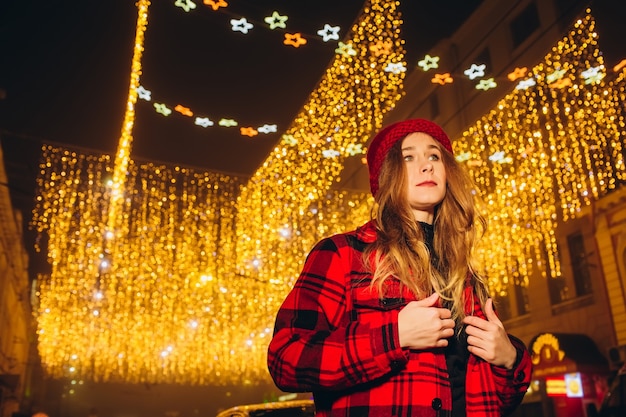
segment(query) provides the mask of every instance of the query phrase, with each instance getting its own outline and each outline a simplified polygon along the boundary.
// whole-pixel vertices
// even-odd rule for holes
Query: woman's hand
[[[493,308],[493,303],[492,299],[488,299],[485,305],[485,315],[487,320],[474,316],[465,317],[463,321],[466,326],[468,349],[471,353],[483,359],[492,365],[501,366],[511,370],[514,365],[518,353],[512,344],[506,332],[502,323],[497,316]]]
[[[435,307],[439,297],[436,293],[424,299],[408,303],[398,314],[398,324],[400,344],[403,347],[407,347],[413,349],[425,349],[439,347],[444,347],[448,345],[448,338],[454,335],[455,322],[451,318],[451,313],[450,309]]]

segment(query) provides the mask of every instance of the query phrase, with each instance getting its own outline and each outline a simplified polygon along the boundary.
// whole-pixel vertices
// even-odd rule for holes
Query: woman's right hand
[[[455,322],[451,318],[451,310],[444,308],[436,307],[439,295],[435,293],[430,296],[422,300],[409,302],[398,314],[398,325],[400,346],[412,349],[425,349],[439,347],[446,347],[448,344],[448,338],[454,335]]]

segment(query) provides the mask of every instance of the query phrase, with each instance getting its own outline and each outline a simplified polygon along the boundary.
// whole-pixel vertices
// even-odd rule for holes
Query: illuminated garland
[[[283,30],[287,29],[287,22],[289,17],[286,15],[281,15],[278,11],[274,11],[272,15],[264,17],[262,22],[257,21],[243,17],[236,19],[230,19],[231,28],[233,32],[239,32],[246,35],[254,28],[258,26],[272,30]],[[307,39],[321,38],[323,42],[335,41],[339,41],[340,37],[339,33],[341,29],[339,26],[335,26],[325,23],[324,26],[317,31],[317,37],[299,32],[290,33],[285,31],[283,44],[297,48],[307,44]],[[209,7],[214,11],[218,11],[226,10],[228,6],[227,2],[223,0],[204,0],[204,4]],[[174,5],[187,12],[197,9],[197,4],[191,0],[176,0]]]
[[[109,381],[199,384],[250,384],[268,380],[265,356],[276,310],[294,281],[310,248],[320,237],[352,228],[368,219],[372,202],[369,194],[335,190],[346,157],[362,152],[367,139],[381,126],[382,118],[400,96],[402,75],[381,71],[378,63],[389,57],[376,56],[371,47],[379,42],[390,44],[394,62],[402,62],[403,54],[394,2],[374,1],[354,27],[351,44],[358,55],[338,56],[263,166],[249,180],[212,173],[200,173],[185,168],[127,162],[123,187],[112,188],[111,177],[120,167],[107,156],[91,156],[45,146],[33,225],[48,236],[48,252],[52,273],[40,279],[38,317],[39,352],[48,375]],[[510,281],[526,286],[530,276],[559,277],[560,269],[554,226],[578,215],[582,208],[626,181],[624,155],[626,84],[624,71],[613,77],[598,77],[588,84],[582,72],[603,66],[591,15],[585,16],[530,73],[537,84],[512,91],[454,142],[455,153],[467,164],[485,203],[490,226],[488,238],[478,254],[487,270],[492,290],[505,296]],[[571,85],[556,88],[550,75],[561,68]],[[130,141],[120,140],[120,150],[130,151]],[[114,223],[115,239],[108,239],[109,224]],[[118,205],[112,222],[110,207],[114,200]],[[117,201],[112,198],[120,188],[123,192]]]
[[[598,48],[594,22],[588,9],[585,18],[577,21],[572,31],[554,47],[543,62],[533,68],[528,79],[533,81],[522,88],[516,88],[499,102],[495,108],[470,127],[453,145],[460,159],[466,162],[487,206],[490,219],[490,233],[481,252],[484,265],[488,267],[492,290],[505,295],[509,281],[526,286],[531,271],[536,271],[546,278],[560,278],[561,269],[555,231],[559,223],[576,217],[584,206],[605,195],[626,179],[624,160],[624,78],[622,73],[613,81],[606,82],[603,60]]]

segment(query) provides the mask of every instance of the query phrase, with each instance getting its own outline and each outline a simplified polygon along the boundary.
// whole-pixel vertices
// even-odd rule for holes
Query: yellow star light
[[[488,79],[482,80],[481,79],[477,86],[476,84],[476,89],[480,89],[486,91],[490,89],[495,88],[497,85],[493,77]]]
[[[288,20],[288,16],[285,16],[281,15],[276,11],[275,10],[271,16],[269,16],[265,17],[264,21],[269,25],[272,30],[277,28],[281,28],[285,29],[286,28],[286,24],[284,23]]]
[[[440,58],[436,56],[435,57],[431,57],[431,56],[427,54],[424,58],[418,62],[418,66],[422,68],[425,72],[429,70],[430,69],[434,69],[438,68],[438,63]]]
[[[196,8],[196,4],[191,0],[176,0],[175,5],[176,6],[182,8],[185,12],[189,12],[191,9],[195,9]]]
[[[161,114],[165,116],[169,116],[171,114],[172,110],[168,108],[165,104],[161,103],[154,103],[154,106],[156,110],[156,112]]]
[[[235,120],[231,119],[227,119],[223,118],[218,122],[219,126],[226,127],[233,127],[238,125],[238,124]]]
[[[557,70],[550,74],[546,75],[546,80],[548,84],[551,84],[556,81],[560,79],[565,75],[566,71],[567,70],[562,69],[561,70]]]
[[[338,42],[338,48],[335,49],[335,52],[344,56],[345,57],[356,56],[357,54],[352,45],[353,44],[345,44],[342,42]]]

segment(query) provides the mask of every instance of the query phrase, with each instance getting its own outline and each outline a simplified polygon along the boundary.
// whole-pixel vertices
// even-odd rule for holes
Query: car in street
[[[313,400],[291,400],[287,401],[280,401],[257,404],[243,405],[236,406],[223,411],[219,412],[216,417],[314,417],[315,413],[315,409]]]

